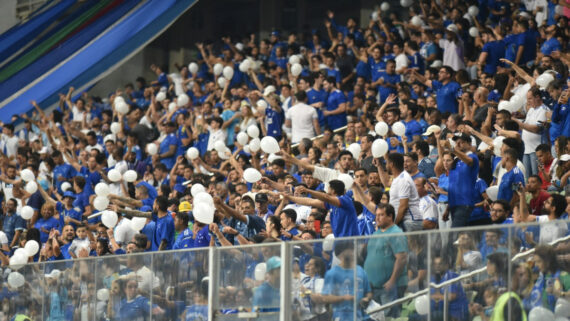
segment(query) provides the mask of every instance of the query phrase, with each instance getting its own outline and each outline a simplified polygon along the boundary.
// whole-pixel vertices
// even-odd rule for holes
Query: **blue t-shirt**
[[[326,103],[327,96],[327,92],[324,90],[316,90],[312,88],[307,91],[307,104],[311,105],[315,103],[321,102]],[[324,116],[322,110],[322,108],[316,108],[317,113],[320,127],[324,128],[326,124]]]
[[[173,250],[178,249],[194,248],[194,242],[193,235],[192,231],[188,228],[185,229],[185,230],[178,234],[177,238],[176,239],[172,248]]]
[[[382,75],[383,71],[384,73],[386,69],[386,64],[383,60],[377,61],[376,61],[371,57],[369,57],[368,61],[369,69],[370,67],[370,72],[372,79],[373,82],[377,81]]]
[[[479,160],[475,153],[469,153],[468,155],[473,161],[472,166],[469,166],[458,158],[455,159],[454,164],[449,174],[449,186],[454,186],[448,190],[449,207],[460,206],[473,206],[474,202],[472,195],[474,194],[474,190],[479,171]]]
[[[347,102],[347,100],[343,92],[337,89],[329,93],[326,103],[326,109],[329,111],[333,111],[337,109],[340,105]],[[325,117],[326,122],[329,129],[334,130],[347,125],[347,121],[346,112],[342,113]]]
[[[65,217],[69,217],[76,220],[81,221],[82,221],[82,214],[80,209],[75,207],[74,207],[70,209],[66,209],[62,202],[57,202],[56,205],[56,211],[59,213],[60,217],[60,228],[62,229],[65,225]],[[70,223],[74,228],[74,229],[78,228],[74,222]]]
[[[519,46],[524,46],[523,52],[519,62],[520,65],[525,64],[530,61],[534,61],[536,57],[536,43],[537,41],[535,37],[533,31],[528,30],[518,35],[517,42],[516,41],[517,47],[517,51]]]
[[[263,312],[279,311],[280,303],[280,292],[279,288],[275,288],[268,283],[269,282],[264,282],[254,291],[252,303],[254,308],[256,308],[256,311]]]
[[[355,236],[359,235],[356,211],[352,200],[347,194],[337,197],[341,203],[339,207],[333,206],[328,203],[325,203],[326,209],[331,211],[330,216],[331,224],[334,236],[337,237],[342,237]]]
[[[379,86],[378,87],[378,91],[380,95],[380,104],[382,104],[387,98],[390,94],[395,94],[397,93],[395,88],[386,86],[385,85],[381,85]],[[388,84],[395,85],[401,82],[401,76],[398,74],[389,74],[386,72],[382,72],[380,78],[384,78],[384,84]]]
[[[150,313],[150,303],[148,299],[142,296],[139,296],[134,299],[129,301],[125,298],[121,300],[119,307],[118,319],[120,320],[139,321],[148,320]]]
[[[26,222],[19,214],[15,213],[14,213],[10,215],[5,215],[4,217],[2,229],[3,231],[6,235],[8,239],[9,244],[11,243],[16,231],[19,230],[24,230],[26,227]]]
[[[408,241],[401,228],[394,224],[384,231],[378,229],[373,236],[385,236],[383,237],[374,237],[369,239],[367,246],[367,256],[364,265],[364,269],[367,273],[371,284],[376,288],[381,288],[391,277],[396,259],[395,253],[408,253]],[[401,273],[398,277],[396,285],[403,286],[407,284],[407,270],[405,266]],[[388,238],[384,235],[390,235]]]
[[[265,111],[265,116],[266,114],[265,121],[266,125],[267,133],[268,136],[277,137],[281,136],[282,132],[282,119],[281,114],[276,111],[272,108],[271,107],[267,107]]]
[[[409,142],[413,141],[413,136],[421,136],[422,132],[422,128],[420,124],[414,119],[410,120],[412,121],[407,122],[403,120],[402,121],[402,122],[405,126],[406,129],[405,134],[407,137]]]
[[[174,133],[172,133],[167,135],[165,139],[161,142],[159,149],[159,154],[167,153],[172,145],[176,147],[175,150],[177,150],[179,144],[179,140],[178,139]],[[164,164],[166,166],[168,170],[172,169],[173,166],[176,160],[176,152],[170,157],[164,158],[159,161]]]
[[[167,214],[160,218],[156,216],[156,226],[152,242],[152,250],[156,252],[159,248],[162,240],[166,240],[166,246],[165,250],[172,249],[174,238],[174,221],[171,215]]]
[[[337,265],[326,272],[324,284],[322,291],[322,295],[333,295],[337,296],[352,295],[355,297],[356,302],[360,302],[363,297],[372,291],[370,285],[367,275],[363,268],[358,265],[354,268],[346,269]],[[343,301],[332,304],[333,314],[333,319],[347,321],[354,320],[353,316],[354,310],[354,301]],[[358,309],[357,314],[357,320],[362,320],[363,316],[362,309]],[[354,274],[356,268],[356,273],[357,283],[355,287]],[[356,287],[357,293],[354,293]]]
[[[505,53],[505,43],[501,40],[493,41],[485,43],[482,49],[482,52],[486,52],[487,56],[484,67],[483,71],[487,73],[492,74],[496,73],[499,63],[499,59],[503,58]]]
[[[100,173],[96,171],[91,172],[87,167],[82,167],[80,171],[80,174],[85,178],[86,182],[84,189],[88,194],[88,195],[93,194],[94,194],[94,186],[101,181],[102,177]]]
[[[452,318],[460,320],[466,320],[469,314],[468,307],[468,301],[460,281],[452,284],[439,289],[432,289],[430,293],[435,294],[435,293],[442,294],[446,292],[450,294],[455,294],[456,298],[448,303],[449,314]],[[438,281],[435,276],[435,275],[431,277],[431,282],[438,284],[451,279],[457,278],[459,275],[451,271],[447,271]],[[442,300],[435,303],[435,300],[431,300],[431,311],[443,311],[444,307],[444,301]]]
[[[441,174],[438,181],[438,187],[444,190],[445,191],[449,191],[449,176],[445,173],[443,174]],[[448,202],[448,195],[446,194],[440,194],[437,201],[440,202]]]
[[[339,84],[340,84],[342,80],[341,77],[339,70],[337,68],[331,69],[329,68],[327,68],[325,69],[327,73],[327,77],[334,77],[338,85]]]
[[[432,89],[436,91],[437,108],[443,113],[445,112],[456,113],[458,112],[458,103],[457,98],[461,97],[462,92],[460,84],[454,81],[451,81],[444,85],[438,81],[432,80]]]
[[[545,55],[550,55],[552,52],[561,50],[561,45],[557,38],[556,37],[552,37],[544,42],[540,49],[541,53]]]
[[[40,231],[40,239],[42,244],[48,241],[50,230],[55,229],[60,230],[60,221],[53,217],[49,217],[48,219],[44,219],[43,217],[40,217],[36,222],[34,226],[36,228]],[[44,230],[46,231],[48,232],[44,232]]]
[[[194,244],[193,246],[194,248],[203,247],[208,247],[210,243],[211,237],[209,233],[209,227],[210,226],[206,225],[196,233],[196,236],[194,240]]]
[[[185,317],[184,321],[199,321],[208,320],[208,305],[194,305],[186,307],[185,313]]]
[[[502,176],[501,181],[499,188],[497,199],[506,200],[504,201],[510,202],[514,194],[513,187],[518,185],[520,182],[524,187],[525,183],[524,176],[520,169],[516,166]]]
[[[67,163],[63,163],[65,164],[58,165],[54,168],[53,173],[54,182],[56,183],[57,190],[62,193],[61,189],[61,185],[64,181],[59,179],[62,177],[66,179],[64,180],[69,180],[73,178],[76,174],[76,170],[69,164]]]
[[[235,144],[234,143],[235,128],[239,123],[239,118],[235,118],[226,129],[227,134],[226,143],[227,146],[231,146]],[[224,121],[225,122],[229,120],[236,113],[233,111],[228,109],[222,112],[221,117]]]
[[[473,191],[474,192],[473,196],[474,204],[482,202],[483,200],[482,194],[485,192],[488,186],[484,180],[479,177],[476,182],[475,187]],[[490,218],[489,212],[485,211],[483,207],[474,207],[469,219],[469,222],[475,221],[483,219]]]

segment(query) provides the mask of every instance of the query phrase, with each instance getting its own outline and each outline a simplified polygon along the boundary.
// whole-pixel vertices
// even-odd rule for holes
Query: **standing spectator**
[[[255,291],[253,296],[252,303],[255,311],[260,312],[275,312],[279,311],[280,303],[280,281],[281,261],[280,257],[272,256],[266,263],[266,281],[259,286]],[[258,318],[258,320],[273,320],[275,316],[264,316],[266,317]]]
[[[426,141],[420,140],[412,143],[412,152],[416,153],[418,157],[418,167],[419,171],[423,173],[427,178],[431,178],[435,176],[434,168],[435,164],[431,158],[429,158],[430,151],[429,149],[429,145]]]
[[[464,57],[464,47],[463,42],[458,34],[459,32],[458,26],[454,24],[450,24],[445,28],[445,33],[446,39],[439,39],[439,45],[443,50],[443,66],[450,66],[454,71],[458,71],[465,68]]]
[[[334,130],[347,125],[347,117],[346,112],[347,104],[347,100],[343,92],[336,88],[335,84],[336,80],[332,77],[327,77],[324,82],[324,88],[328,93],[328,97],[326,101],[326,109],[322,111],[326,121],[327,128]]]
[[[0,140],[0,151],[5,155],[11,160],[15,159],[17,153],[18,145],[18,137],[14,135],[14,125],[10,124],[5,124],[2,129],[2,134]]]
[[[175,134],[177,126],[174,122],[171,121],[166,124],[165,128],[166,136],[161,142],[159,148],[158,153],[153,156],[153,160],[156,162],[159,162],[165,165],[168,170],[172,169],[176,160],[176,156],[178,147],[180,143],[178,139]]]
[[[419,209],[423,216],[423,220],[422,225],[423,229],[433,229],[437,228],[438,220],[438,213],[437,204],[434,199],[429,196],[426,187],[427,181],[424,177],[419,177],[414,180],[417,191],[420,198]]]
[[[431,301],[431,312],[433,317],[438,319],[443,317],[444,314],[448,314],[453,321],[468,320],[468,302],[463,288],[460,282],[454,282],[451,285],[435,289],[432,288],[430,297]],[[445,257],[437,256],[432,261],[434,273],[431,278],[431,282],[439,284],[451,279],[458,277],[458,274],[449,269],[449,264]],[[444,311],[444,307],[448,309],[448,311]]]
[[[396,214],[394,222],[406,231],[414,231],[422,229],[422,216],[419,210],[419,197],[413,181],[411,177],[404,169],[404,158],[402,154],[396,153],[392,153],[387,155],[387,161],[386,168],[388,172],[393,178],[390,188],[390,204],[394,207]]]
[[[422,83],[436,92],[437,109],[442,112],[458,113],[458,108],[459,104],[457,99],[461,96],[462,92],[460,84],[454,81],[454,72],[452,68],[447,65],[440,68],[438,74],[438,81],[432,80],[421,75],[414,70],[413,73],[414,77]]]
[[[514,191],[518,190],[518,185],[525,185],[525,181],[524,176],[521,172],[516,165],[517,157],[517,152],[513,149],[508,149],[503,152],[503,157],[501,161],[501,166],[505,168],[507,172],[502,176],[501,182],[499,186],[499,190],[498,194],[497,199],[503,200],[510,203],[514,195]]]
[[[541,189],[547,190],[551,184],[551,180],[553,176],[553,170],[555,166],[556,162],[552,156],[550,146],[546,144],[541,144],[537,146],[535,151],[538,164],[538,175],[542,182]]]
[[[321,129],[318,120],[317,112],[314,107],[307,105],[307,93],[304,91],[300,91],[296,93],[297,103],[288,110],[286,117],[286,126],[291,128],[291,132],[292,136],[291,140],[293,144],[299,143],[304,138],[312,138],[321,133]]]
[[[4,212],[5,214],[3,219],[2,230],[6,235],[8,239],[9,247],[11,248],[19,244],[19,239],[21,234],[26,228],[26,223],[24,219],[16,212],[17,208],[17,203],[16,199],[12,198],[6,201],[4,208]]]
[[[156,214],[156,228],[154,234],[152,245],[152,251],[160,251],[172,249],[172,247],[174,240],[174,233],[175,229],[174,225],[174,221],[171,215],[167,212],[168,206],[168,198],[165,196],[160,196],[155,199],[154,205],[154,209],[153,209]]]

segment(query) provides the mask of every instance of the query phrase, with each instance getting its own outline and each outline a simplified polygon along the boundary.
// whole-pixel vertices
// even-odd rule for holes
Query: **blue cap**
[[[71,198],[75,199],[76,197],[74,193],[70,191],[66,191],[65,193],[64,191],[63,198],[67,197],[71,197]]]
[[[269,272],[273,270],[281,267],[281,261],[280,257],[274,256],[273,255],[266,263],[266,271]]]

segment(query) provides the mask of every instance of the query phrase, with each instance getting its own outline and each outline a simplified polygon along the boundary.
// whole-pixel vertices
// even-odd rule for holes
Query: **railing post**
[[[281,259],[280,282],[280,305],[279,320],[283,321],[287,321],[291,320],[291,311],[292,307],[291,300],[291,265],[292,263],[291,246],[288,242],[281,242]]]
[[[208,320],[214,321],[216,317],[216,313],[219,309],[218,305],[219,305],[218,299],[219,289],[220,264],[219,259],[220,254],[216,247],[210,247],[208,251],[209,262],[208,269],[209,280],[208,281],[208,300],[209,304],[208,315]]]
[[[426,279],[427,287],[428,309],[428,316],[426,320],[431,321],[431,265],[432,267],[431,258],[432,257],[431,250],[432,248],[431,243],[431,236],[436,234],[428,233],[426,234],[427,238],[427,277],[426,275],[427,281]]]

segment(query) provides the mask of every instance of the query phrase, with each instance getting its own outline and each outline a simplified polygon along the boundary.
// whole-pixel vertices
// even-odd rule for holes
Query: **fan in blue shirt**
[[[515,192],[518,188],[519,184],[525,185],[524,175],[520,169],[516,166],[517,162],[517,152],[513,149],[508,149],[503,152],[502,165],[508,171],[502,176],[497,198],[505,201],[510,202]]]
[[[395,60],[389,60],[386,64],[386,71],[382,72],[379,78],[376,82],[378,86],[378,90],[380,95],[380,103],[383,103],[387,99],[390,94],[396,94],[397,84],[401,82],[401,76],[395,73]]]
[[[481,36],[484,43],[481,53],[479,57],[479,64],[484,65],[483,71],[486,73],[492,74],[496,73],[499,63],[499,59],[503,58],[505,53],[505,43],[501,40],[495,40],[492,30],[486,28],[481,32]]]
[[[176,123],[172,122],[168,122],[165,127],[166,136],[160,144],[158,153],[152,157],[155,157],[166,166],[169,171],[173,166],[176,160],[177,150],[180,143],[175,133],[177,127]]]
[[[328,77],[324,82],[324,87],[329,93],[328,97],[326,101],[326,108],[323,112],[328,129],[334,130],[347,125],[347,116],[346,114],[347,100],[343,92],[335,88],[336,79],[332,77]]]
[[[546,29],[546,33],[547,39],[543,44],[540,49],[540,52],[544,55],[551,55],[552,52],[561,50],[561,45],[559,41],[555,36],[556,32],[556,26],[551,26],[547,28]]]
[[[168,206],[168,198],[165,196],[160,196],[155,200],[158,210],[158,215],[153,215],[153,219],[156,223],[156,226],[152,242],[152,251],[159,251],[172,249],[173,244],[174,240],[174,231],[175,233],[174,221],[171,215],[167,212]]]
[[[175,228],[179,233],[173,245],[172,249],[186,249],[194,247],[194,242],[192,230],[188,227],[189,217],[187,213],[183,212],[176,213],[174,220]]]
[[[537,41],[533,32],[529,28],[528,20],[522,19],[514,22],[513,31],[518,33],[516,41],[517,48],[516,55],[515,64],[520,65],[524,65],[534,61],[536,57],[536,43]]]
[[[414,77],[427,86],[431,88],[436,92],[437,108],[442,112],[458,113],[458,101],[457,99],[461,97],[462,93],[461,85],[453,80],[454,72],[452,68],[448,66],[444,66],[439,69],[438,76],[438,81],[428,79],[414,70],[413,73]]]

